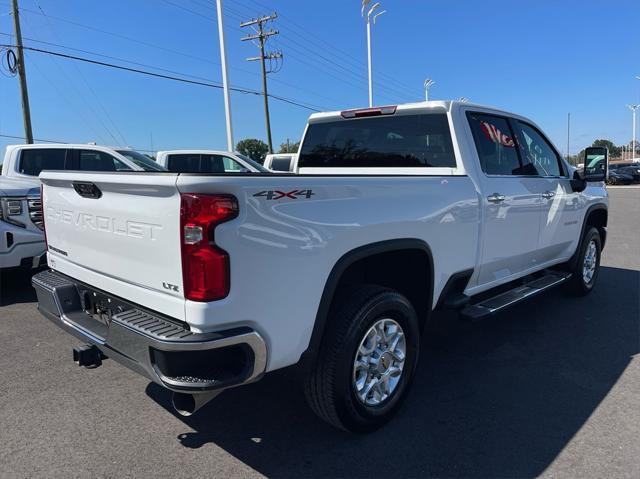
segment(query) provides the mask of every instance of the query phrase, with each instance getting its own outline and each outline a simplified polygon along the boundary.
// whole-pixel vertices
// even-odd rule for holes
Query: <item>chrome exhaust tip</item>
[[[210,401],[219,395],[222,391],[215,391],[213,392],[193,394],[187,393],[173,392],[172,397],[172,404],[175,411],[179,414],[186,417],[191,416]]]

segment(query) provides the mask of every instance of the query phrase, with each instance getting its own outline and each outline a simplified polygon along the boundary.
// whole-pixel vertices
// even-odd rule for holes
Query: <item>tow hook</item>
[[[80,366],[92,369],[101,366],[102,360],[108,358],[94,345],[87,344],[73,349],[73,361]]]

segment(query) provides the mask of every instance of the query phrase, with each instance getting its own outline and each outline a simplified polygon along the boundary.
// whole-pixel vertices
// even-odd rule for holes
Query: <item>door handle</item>
[[[555,195],[555,193],[551,191],[544,191],[546,192],[542,193],[542,197],[546,199],[552,199]]]
[[[504,201],[506,196],[496,193],[493,194],[487,197],[487,200],[492,203],[500,203]]]

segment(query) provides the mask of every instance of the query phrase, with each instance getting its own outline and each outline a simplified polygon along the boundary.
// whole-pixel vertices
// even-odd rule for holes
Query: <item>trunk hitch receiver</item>
[[[108,358],[94,345],[87,344],[73,349],[73,361],[80,366],[92,369],[101,366],[102,360]]]

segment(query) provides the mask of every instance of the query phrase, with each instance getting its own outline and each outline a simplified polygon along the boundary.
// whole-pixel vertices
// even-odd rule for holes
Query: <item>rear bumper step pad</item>
[[[136,305],[51,270],[46,270],[34,276],[32,282],[37,294],[39,311],[55,324],[84,342],[96,346],[105,355],[173,391],[195,393],[221,389],[255,380],[265,372],[267,354],[265,342],[257,332],[245,326],[224,331],[200,334],[192,332],[179,322],[150,311],[144,310]],[[87,304],[96,299],[110,306],[108,313],[100,315],[104,320],[95,319],[95,305]]]

